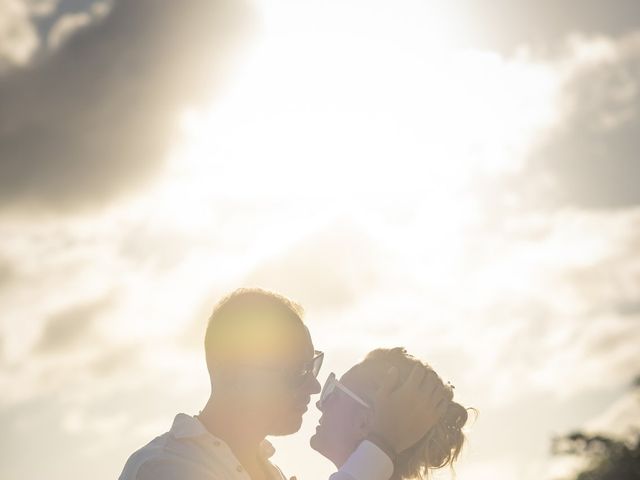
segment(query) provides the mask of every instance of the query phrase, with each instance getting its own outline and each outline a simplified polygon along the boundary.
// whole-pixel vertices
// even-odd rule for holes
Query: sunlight
[[[347,213],[364,220],[368,233],[384,244],[405,246],[394,258],[427,291],[446,297],[458,288],[456,283],[469,274],[465,258],[465,237],[471,225],[492,215],[482,198],[484,180],[519,171],[540,136],[559,119],[556,98],[559,81],[551,68],[528,60],[525,52],[512,59],[488,52],[456,49],[454,36],[464,34],[449,27],[455,18],[443,10],[441,19],[419,2],[396,3],[388,16],[363,16],[361,9],[323,3],[322,9],[293,7],[289,2],[268,3],[259,39],[244,60],[234,83],[213,105],[190,109],[180,120],[183,138],[171,157],[165,182],[159,186],[152,202],[163,221],[179,231],[214,238],[225,237],[202,226],[202,218],[217,218],[221,212],[210,207],[221,202],[248,201],[257,205],[278,202],[308,213],[304,222],[298,220],[293,228],[271,217],[269,230],[256,226],[247,238],[260,236],[259,244],[246,255],[236,272],[283,252],[309,232],[321,230],[325,221]],[[531,286],[523,272],[528,270],[527,258],[521,271],[485,268],[486,285],[514,288],[514,274],[524,292]],[[203,251],[188,274],[197,279],[197,262],[212,262],[210,249]],[[380,218],[364,217],[371,204],[377,204]],[[415,264],[428,265],[428,271],[412,269]],[[384,28],[389,32],[382,39],[378,32]]]
[[[383,194],[417,197],[439,204],[439,209],[468,195],[475,174],[494,175],[518,169],[537,134],[557,118],[553,100],[556,84],[551,71],[522,59],[506,60],[495,54],[453,49],[447,22],[410,1],[387,18],[363,18],[362,10],[341,8],[339,17],[328,7],[311,22],[312,8],[299,12],[287,2],[270,4],[265,13],[262,36],[239,72],[236,84],[211,107],[192,110],[181,121],[186,138],[174,154],[171,165],[172,182],[188,185],[189,194],[178,188],[183,203],[197,191],[235,197],[306,198],[330,195],[343,201]],[[384,26],[389,32],[382,42],[376,30]],[[293,43],[291,24],[299,26]],[[294,22],[286,15],[301,15]],[[278,28],[285,18],[288,28]]]

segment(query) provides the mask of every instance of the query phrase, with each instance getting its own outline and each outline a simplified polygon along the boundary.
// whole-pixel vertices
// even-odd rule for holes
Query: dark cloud
[[[42,353],[60,351],[70,347],[76,346],[90,332],[96,315],[106,309],[112,302],[112,298],[108,296],[91,302],[77,305],[54,315],[47,321],[36,350]]]
[[[180,1],[129,0],[117,2],[104,20],[78,32],[59,50],[27,68],[0,77],[0,205],[33,204],[40,207],[66,209],[98,204],[147,182],[162,166],[166,150],[173,138],[178,114],[182,108],[202,97],[222,72],[224,60],[244,18],[241,2],[230,0],[194,0]]]
[[[640,117],[627,124],[609,132],[590,132],[578,124],[556,136],[540,155],[541,161],[549,165],[557,181],[555,192],[558,203],[589,208],[616,208],[636,205],[640,203],[640,160],[638,156],[640,151]]]
[[[557,62],[558,68],[572,71],[561,94],[563,108],[569,113],[557,127],[553,128],[532,155],[527,168],[516,177],[506,176],[504,185],[511,191],[516,191],[525,204],[549,207],[575,207],[589,209],[620,209],[640,204],[640,135],[640,34],[639,29],[640,3],[628,0],[617,2],[615,8],[601,0],[554,2],[510,2],[502,0],[483,5],[483,11],[470,23],[495,34],[493,47],[527,45],[551,63]],[[569,46],[580,45],[582,55],[593,58],[571,58],[577,55]],[[566,39],[575,32],[582,34],[571,42]]]
[[[640,32],[606,44],[605,48],[611,50],[603,58],[594,60],[579,60],[562,91],[562,104],[568,113],[558,126],[552,129],[531,156],[529,165],[519,178],[510,178],[511,186],[515,185],[522,196],[535,197],[534,201],[557,206],[567,206],[591,209],[611,209],[629,207],[640,204],[640,135],[640,41]],[[603,46],[587,45],[591,40],[584,39],[585,47],[595,51]]]
[[[125,346],[109,350],[105,350],[89,365],[89,369],[94,377],[107,377],[116,373],[123,371],[128,368],[137,367],[137,361],[140,357],[139,353],[142,348],[139,346]]]
[[[616,314],[623,317],[636,317],[640,318],[640,298],[633,300],[625,301],[621,302],[616,306],[615,311]]]
[[[638,99],[636,94],[631,98],[620,100],[619,93],[624,91],[637,92],[640,88],[640,47],[634,61],[619,65],[602,65],[596,70],[581,75],[567,86],[567,96],[575,106],[574,112],[565,124],[561,126],[538,155],[537,161],[544,167],[549,168],[555,176],[558,183],[556,194],[559,201],[589,208],[611,208],[640,204],[640,189],[638,185],[640,178],[640,112],[637,107]]]
[[[561,1],[551,0],[529,1],[497,0],[487,1],[463,0],[458,4],[462,22],[472,31],[471,40],[475,46],[507,51],[524,44],[543,46],[551,45],[565,38],[567,34],[576,32],[617,36],[625,34],[637,28],[640,15],[640,3],[636,0],[618,0],[613,4],[606,0],[565,0]]]

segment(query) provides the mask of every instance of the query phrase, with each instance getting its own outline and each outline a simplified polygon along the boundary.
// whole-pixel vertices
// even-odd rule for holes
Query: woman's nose
[[[320,411],[322,411],[322,402],[319,400],[318,400],[315,405],[316,405],[317,409]]]
[[[322,388],[317,378],[315,377],[313,377],[313,383],[312,394],[316,394],[321,392]]]

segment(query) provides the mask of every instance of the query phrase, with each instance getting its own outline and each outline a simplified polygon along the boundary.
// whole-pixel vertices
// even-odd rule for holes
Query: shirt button
[[[239,465],[236,468],[237,472],[241,473],[243,471],[243,467]]]

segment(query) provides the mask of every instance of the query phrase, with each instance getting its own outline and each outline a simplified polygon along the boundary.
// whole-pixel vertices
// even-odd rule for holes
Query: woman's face
[[[338,468],[344,464],[350,455],[368,434],[371,414],[370,408],[365,407],[340,389],[336,387],[321,405],[319,401],[315,404],[322,413],[316,432],[310,439],[311,447],[333,462]],[[352,368],[339,379],[341,383],[367,403],[372,406],[372,398],[376,388],[376,383],[374,373],[368,365],[358,364]]]

